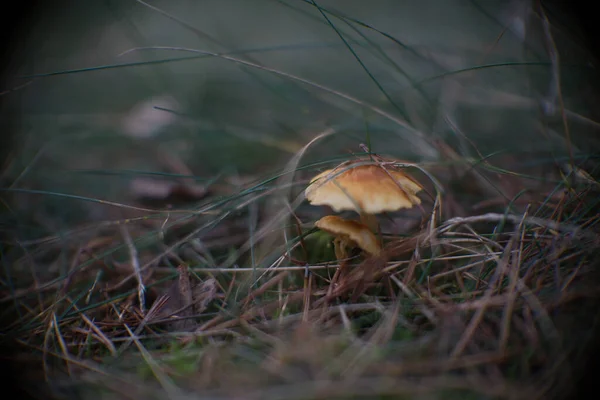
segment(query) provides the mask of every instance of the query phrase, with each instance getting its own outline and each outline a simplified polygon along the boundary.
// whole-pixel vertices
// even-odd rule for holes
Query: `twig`
[[[120,227],[122,234],[130,254],[131,264],[138,282],[138,298],[142,315],[144,315],[146,310],[145,303],[145,293],[146,289],[143,282],[137,250],[127,229],[124,225]]]
[[[444,233],[457,226],[466,224],[482,222],[498,222],[507,221],[516,224],[520,224],[522,219],[526,225],[534,225],[562,232],[572,233],[575,236],[579,235],[590,238],[597,238],[596,234],[586,230],[582,230],[579,226],[560,223],[554,221],[536,217],[525,217],[512,214],[488,213],[482,215],[467,217],[456,217],[448,220],[441,225],[439,229],[439,233]]]
[[[514,306],[518,293],[517,285],[519,277],[519,270],[522,264],[523,246],[525,231],[524,222],[527,217],[529,207],[528,205],[518,229],[521,233],[519,243],[519,248],[516,254],[511,254],[514,262],[506,264],[511,268],[509,279],[509,287],[507,291],[507,302],[503,311],[502,324],[499,341],[499,350],[502,352],[506,351],[510,330],[512,315]]]
[[[60,331],[58,322],[55,313],[53,313],[52,318],[52,323],[54,326],[55,334],[62,352],[65,358],[65,361],[67,368],[68,373],[71,377],[72,373],[71,365],[68,360],[69,356],[69,353],[63,337]]]
[[[80,313],[82,319],[89,325],[91,329],[98,337],[103,344],[107,347],[113,357],[117,355],[116,349],[113,343],[84,313]]]

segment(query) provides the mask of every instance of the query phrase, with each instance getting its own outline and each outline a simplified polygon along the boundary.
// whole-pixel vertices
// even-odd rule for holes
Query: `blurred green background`
[[[440,150],[435,141],[443,141],[465,158],[495,153],[514,154],[517,160],[536,162],[568,155],[558,93],[560,86],[575,155],[588,156],[598,148],[595,70],[590,65],[590,56],[574,34],[572,24],[566,31],[561,8],[546,9],[553,23],[552,39],[561,56],[556,65],[543,18],[536,14],[535,2],[520,1],[425,0],[421,1],[284,1],[267,0],[155,1],[66,1],[38,13],[11,64],[3,118],[15,134],[15,145],[3,174],[5,185],[12,189],[43,190],[127,203],[131,200],[131,181],[143,172],[174,173],[190,172],[200,182],[224,175],[250,176],[279,168],[316,135],[331,129],[334,134],[312,146],[306,161],[356,153],[369,136],[374,151],[417,162],[440,160]],[[109,218],[104,207],[61,198],[40,200],[38,196],[16,192],[12,204],[16,213],[33,214],[41,208],[56,220],[48,225]],[[224,54],[228,59],[203,53]]]

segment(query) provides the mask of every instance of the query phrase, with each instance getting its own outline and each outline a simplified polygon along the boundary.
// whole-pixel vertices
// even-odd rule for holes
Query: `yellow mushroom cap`
[[[354,167],[350,166],[345,170],[341,167],[331,170],[327,170],[314,177],[305,191],[306,198],[312,205],[326,205],[331,207],[337,212],[344,210],[353,210],[370,214],[375,214],[386,211],[394,211],[404,208],[411,208],[422,201],[415,194],[422,190],[421,186],[406,174],[396,169],[384,167],[377,165],[360,165]]]
[[[330,215],[322,218],[315,223],[316,227],[329,233],[336,236],[340,236],[348,240],[354,245],[359,247],[366,252],[372,255],[377,255],[380,253],[381,249],[376,237],[366,226],[356,221],[346,220],[337,216]]]

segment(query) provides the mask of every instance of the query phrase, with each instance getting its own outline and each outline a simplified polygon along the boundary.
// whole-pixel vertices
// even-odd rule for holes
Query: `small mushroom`
[[[334,242],[334,249],[336,257],[338,261],[347,258],[346,247],[359,247],[364,251],[370,255],[379,255],[381,251],[381,247],[375,236],[368,227],[356,221],[346,220],[337,216],[330,215],[322,218],[315,223],[315,226],[331,234],[335,237]]]
[[[377,226],[376,214],[388,211],[394,211],[404,208],[410,208],[422,202],[416,194],[423,188],[407,174],[395,168],[372,164],[353,166],[341,166],[323,172],[314,177],[305,191],[306,198],[312,205],[327,205],[337,212],[344,210],[353,210],[358,212],[364,225],[375,231]]]

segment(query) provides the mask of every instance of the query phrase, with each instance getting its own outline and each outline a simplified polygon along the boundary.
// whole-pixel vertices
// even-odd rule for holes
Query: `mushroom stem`
[[[339,236],[336,236],[333,242],[334,246],[334,251],[337,261],[341,261],[347,258],[346,244],[347,244],[345,240]]]
[[[360,214],[360,219],[362,224],[366,226],[373,232],[378,232],[378,222],[377,218],[374,214],[370,214],[362,212]]]

